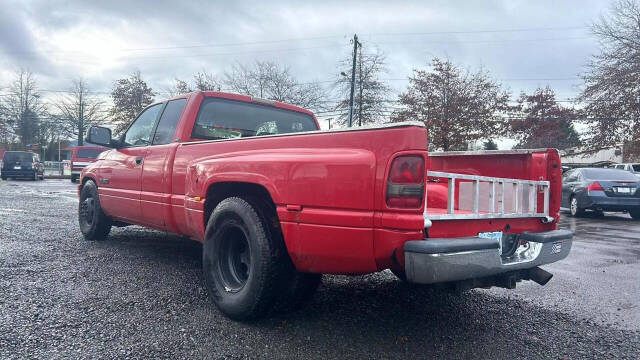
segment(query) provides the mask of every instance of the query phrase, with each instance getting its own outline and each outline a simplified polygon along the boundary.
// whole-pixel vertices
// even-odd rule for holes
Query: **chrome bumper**
[[[410,241],[404,244],[405,266],[407,281],[415,283],[428,284],[451,282],[485,277],[517,270],[528,269],[562,260],[567,257],[571,249],[573,232],[565,230],[554,230],[546,232],[528,232],[518,235],[518,241],[527,243],[519,245],[515,252],[510,256],[501,256],[501,245],[497,239],[486,239],[474,237],[466,238],[429,239],[418,241]]]

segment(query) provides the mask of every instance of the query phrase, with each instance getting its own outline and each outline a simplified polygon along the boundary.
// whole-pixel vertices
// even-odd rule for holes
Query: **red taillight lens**
[[[601,185],[597,182],[593,182],[587,187],[587,191],[603,191],[603,189]]]
[[[421,207],[423,198],[425,169],[424,158],[420,156],[411,155],[397,157],[393,162],[391,166],[387,188],[386,200],[389,207],[398,208],[416,209]]]
[[[389,181],[395,184],[419,184],[423,183],[424,177],[424,159],[419,156],[402,156],[395,159],[394,160],[391,167]]]

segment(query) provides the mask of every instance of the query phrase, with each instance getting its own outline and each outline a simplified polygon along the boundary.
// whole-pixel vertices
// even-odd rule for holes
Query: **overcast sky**
[[[392,1],[335,2],[223,1],[216,3],[212,1],[16,1],[0,0],[0,94],[14,71],[21,67],[34,72],[41,90],[67,90],[72,79],[82,76],[95,92],[108,92],[115,80],[138,70],[161,99],[175,77],[189,79],[198,69],[220,74],[233,63],[266,60],[287,64],[301,82],[334,80],[338,75],[337,62],[350,53],[350,37],[357,32],[365,48],[380,48],[387,56],[389,72],[384,77],[397,93],[407,85],[406,78],[414,68],[424,67],[433,56],[448,57],[461,66],[474,70],[482,66],[511,91],[514,98],[521,92],[549,84],[562,99],[575,97],[580,82],[577,76],[590,55],[597,53],[597,43],[589,33],[588,26],[610,7],[610,1],[581,0],[571,1]]]

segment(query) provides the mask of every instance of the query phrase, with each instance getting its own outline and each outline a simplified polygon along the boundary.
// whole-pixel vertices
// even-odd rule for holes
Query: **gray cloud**
[[[339,72],[336,63],[350,53],[349,37],[358,32],[366,47],[378,47],[388,55],[389,79],[406,78],[414,67],[424,67],[432,56],[447,56],[462,66],[474,69],[482,66],[509,87],[514,94],[550,84],[563,97],[575,96],[578,80],[573,79],[591,54],[597,51],[596,43],[585,28],[577,29],[572,27],[587,25],[606,9],[607,3],[600,1],[490,1],[340,2],[334,1],[312,2],[218,2],[130,1],[92,2],[68,1],[12,2],[3,5],[0,14],[0,70],[5,71],[25,65],[40,75],[41,88],[65,89],[73,78],[83,75],[93,89],[108,90],[114,81],[138,68],[154,89],[159,90],[169,85],[174,77],[187,78],[200,69],[221,73],[233,63],[260,60],[272,60],[288,64],[301,81],[327,81],[335,78]],[[71,51],[46,39],[59,34],[70,34],[65,39],[82,38]],[[97,55],[100,43],[115,48],[107,54],[115,58],[106,63]],[[506,32],[484,32],[492,29],[557,28],[553,30]],[[393,80],[389,82],[396,92],[404,88],[407,81]],[[86,70],[93,64],[99,64],[101,68]],[[542,78],[556,80],[522,80]],[[285,39],[306,39],[273,42]]]

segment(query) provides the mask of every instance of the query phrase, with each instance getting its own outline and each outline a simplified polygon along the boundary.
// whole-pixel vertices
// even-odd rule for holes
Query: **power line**
[[[123,52],[148,51],[197,48],[218,47],[226,47],[247,46],[269,44],[285,43],[307,41],[346,38],[346,35],[328,35],[326,36],[317,36],[297,38],[291,38],[242,42],[213,43],[169,46],[130,48],[125,48],[113,50]],[[444,31],[422,32],[375,33],[366,34],[365,36],[401,36],[424,35],[468,34],[497,33],[513,33],[524,32],[547,31],[560,31],[586,29],[584,26],[568,26],[566,27],[548,27],[526,28],[500,29],[469,30],[463,31]],[[30,51],[23,51],[5,52],[5,54],[51,53],[85,53],[81,50],[59,50],[46,52]]]
[[[568,26],[566,27],[549,27],[527,28],[501,29],[474,30],[462,31],[446,31],[424,32],[408,32],[386,33],[375,33],[365,34],[365,36],[399,36],[422,35],[431,35],[454,34],[465,34],[488,33],[498,33],[521,32],[548,31],[571,30],[586,29],[586,26]]]

